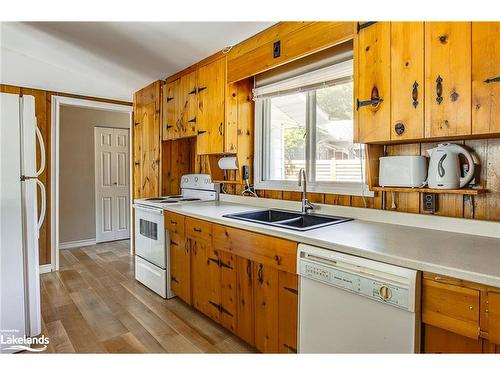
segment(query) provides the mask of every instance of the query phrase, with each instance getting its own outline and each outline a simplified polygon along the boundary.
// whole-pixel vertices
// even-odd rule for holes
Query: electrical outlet
[[[431,193],[422,193],[422,208],[424,212],[433,213],[437,212],[437,194]]]
[[[273,45],[273,58],[277,58],[280,57],[281,53],[281,42],[279,41],[275,41]]]
[[[242,168],[242,176],[243,178],[241,179],[245,180],[249,179],[249,166],[247,165],[243,165]]]

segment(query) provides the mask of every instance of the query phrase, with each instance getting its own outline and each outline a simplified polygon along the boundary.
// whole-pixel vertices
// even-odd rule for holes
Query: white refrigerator
[[[39,257],[38,240],[40,227],[45,217],[46,199],[45,187],[38,179],[45,166],[45,152],[42,136],[37,126],[35,114],[35,101],[33,96],[21,96],[2,93],[0,100],[1,121],[0,128],[0,154],[1,158],[0,201],[0,316],[0,352],[5,353],[23,350],[22,338],[38,336],[41,332]],[[37,139],[40,146],[40,165],[37,171],[36,148]],[[41,190],[40,215],[37,206],[37,189]]]

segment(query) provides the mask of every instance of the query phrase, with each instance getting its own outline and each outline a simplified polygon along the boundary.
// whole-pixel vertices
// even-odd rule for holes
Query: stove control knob
[[[392,293],[389,287],[385,286],[381,286],[383,287],[380,287],[379,292],[380,297],[385,301],[389,301],[392,296]]]
[[[195,182],[198,182],[198,177],[196,177],[194,178]]]

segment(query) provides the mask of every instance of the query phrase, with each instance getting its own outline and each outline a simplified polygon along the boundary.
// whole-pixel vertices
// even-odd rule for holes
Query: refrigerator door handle
[[[36,182],[41,191],[41,210],[40,215],[38,221],[38,229],[39,231],[44,221],[46,213],[46,191],[45,187],[41,181],[37,179]]]
[[[37,125],[36,127],[35,125],[35,130],[36,134],[40,147],[40,159],[41,157],[40,163],[40,167],[38,171],[36,172],[36,176],[38,176],[42,174],[45,168],[45,147],[43,137],[40,130]]]

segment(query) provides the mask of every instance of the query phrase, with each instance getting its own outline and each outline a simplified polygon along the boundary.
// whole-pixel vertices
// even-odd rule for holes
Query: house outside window
[[[308,188],[311,192],[372,196],[365,183],[364,149],[362,145],[353,143],[353,63],[352,58],[299,75],[254,89],[256,130],[255,145],[255,186],[259,189],[299,191],[297,183],[299,169],[305,168],[308,179]]]

